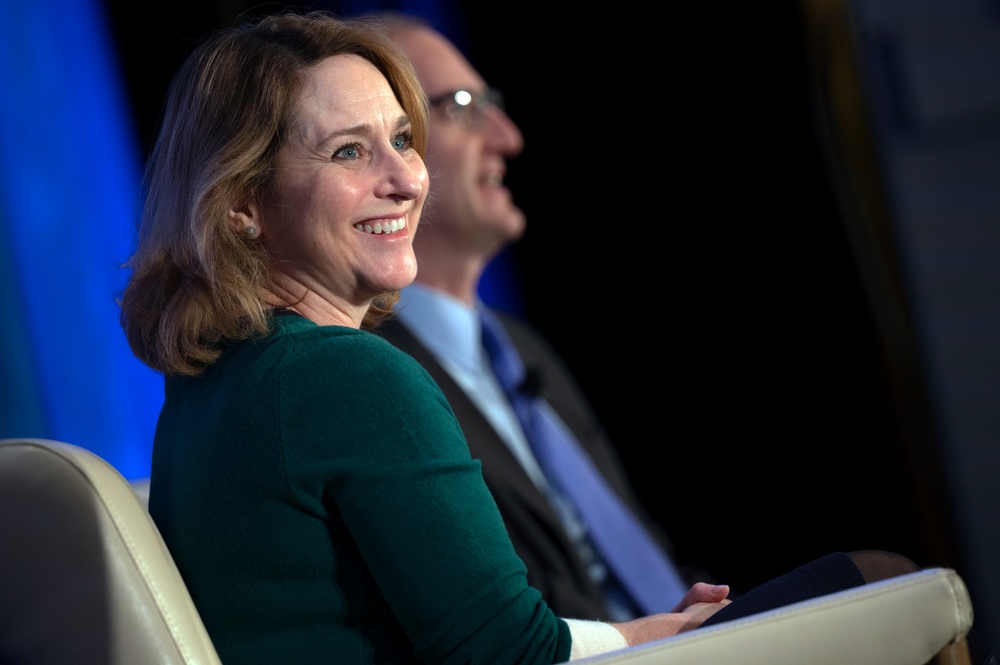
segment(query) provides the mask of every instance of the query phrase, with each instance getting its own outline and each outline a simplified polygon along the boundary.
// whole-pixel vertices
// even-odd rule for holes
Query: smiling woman
[[[190,588],[224,662],[315,662],[319,654],[336,653],[343,663],[398,662],[412,657],[438,663],[457,653],[465,662],[557,662],[570,656],[568,630],[529,585],[453,414],[439,389],[414,360],[363,329],[384,317],[416,272],[412,244],[427,193],[425,97],[408,61],[385,35],[368,23],[340,21],[323,14],[282,14],[212,34],[195,49],[171,83],[160,134],[148,165],[146,205],[121,319],[135,354],[167,379],[155,442],[148,506]]]

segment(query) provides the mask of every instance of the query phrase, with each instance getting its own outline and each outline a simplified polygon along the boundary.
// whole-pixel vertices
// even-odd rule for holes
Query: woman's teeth
[[[382,222],[377,222],[374,224],[365,224],[359,223],[355,225],[356,229],[362,232],[372,234],[389,234],[397,232],[405,227],[405,219],[394,220]]]

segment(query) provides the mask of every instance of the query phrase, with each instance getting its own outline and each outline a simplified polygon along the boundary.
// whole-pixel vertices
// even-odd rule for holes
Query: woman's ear
[[[229,214],[229,218],[231,226],[236,233],[247,239],[252,240],[258,238],[262,230],[260,222],[261,217],[259,209],[255,201],[248,201],[240,204],[230,209]]]

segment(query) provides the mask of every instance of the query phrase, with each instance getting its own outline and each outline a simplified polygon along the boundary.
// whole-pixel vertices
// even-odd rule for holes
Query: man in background
[[[431,179],[430,194],[414,244],[418,262],[417,281],[403,291],[396,318],[373,331],[416,358],[441,386],[463,427],[472,455],[482,462],[484,478],[494,496],[517,551],[527,565],[529,582],[538,588],[557,615],[596,620],[624,620],[652,610],[633,596],[609,562],[609,556],[637,557],[634,551],[610,552],[633,547],[622,540],[611,546],[595,545],[594,530],[567,492],[542,468],[532,446],[532,433],[523,427],[510,400],[511,390],[490,371],[490,356],[481,344],[479,282],[487,266],[500,252],[523,235],[527,221],[503,184],[507,161],[522,152],[524,142],[520,130],[503,110],[502,96],[491,88],[453,43],[420,19],[384,12],[380,17],[412,60],[431,104],[430,131],[426,160]],[[684,590],[694,581],[711,581],[707,575],[673,567],[667,538],[642,510],[612,444],[578,384],[548,342],[524,322],[493,309],[519,355],[525,371],[515,391],[542,396],[556,416],[558,429],[567,430],[595,468],[656,544],[664,567],[673,568]],[[671,591],[663,591],[664,605],[652,611],[669,611]],[[573,219],[551,220],[574,232]],[[558,285],[552,287],[554,306],[558,306]]]

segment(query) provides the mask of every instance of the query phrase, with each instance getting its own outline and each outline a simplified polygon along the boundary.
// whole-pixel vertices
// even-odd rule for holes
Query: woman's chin
[[[412,263],[408,262],[380,275],[377,281],[377,289],[384,291],[398,291],[410,285],[416,277],[417,271],[415,260]]]

